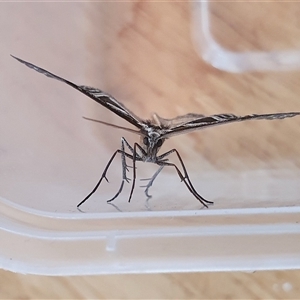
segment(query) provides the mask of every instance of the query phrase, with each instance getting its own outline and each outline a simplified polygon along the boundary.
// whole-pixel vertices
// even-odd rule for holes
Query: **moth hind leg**
[[[114,153],[111,157],[106,166],[99,180],[93,190],[77,205],[77,209],[78,208],[84,203],[96,192],[100,185],[103,179],[104,179],[108,182],[106,175],[109,168],[116,155],[119,153],[123,156],[125,157],[126,156],[131,159],[133,158],[132,155],[129,154],[124,151],[124,149],[121,150],[119,149],[114,152]],[[125,168],[125,179],[124,177],[124,171],[123,174],[123,179],[120,187],[118,191],[115,196],[111,199],[110,199],[106,202],[110,202],[114,200],[121,192],[123,188],[125,180],[129,180],[130,179],[126,177],[126,164],[125,166],[123,165],[124,166],[123,169]],[[122,161],[125,161],[125,159],[123,160],[122,158]]]
[[[188,189],[201,204],[208,208],[208,205],[212,205],[214,202],[207,200],[200,195],[195,189],[190,179],[187,171],[182,159],[180,155],[176,149],[172,149],[161,155],[158,158],[157,164],[161,166],[161,165],[168,166],[172,166],[176,169],[177,173],[180,178],[185,184]],[[177,156],[183,170],[183,175],[182,173],[177,166],[173,163],[167,162],[168,161],[164,158],[175,152]]]

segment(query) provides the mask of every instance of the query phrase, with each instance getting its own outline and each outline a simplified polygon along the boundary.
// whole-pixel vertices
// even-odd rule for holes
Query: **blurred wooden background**
[[[19,44],[21,56],[31,61],[49,60],[42,65],[54,64],[58,74],[68,74],[61,71],[69,65],[75,82],[79,82],[80,76],[71,62],[79,60],[88,67],[84,69],[89,82],[81,82],[102,89],[112,94],[137,114],[146,119],[154,111],[166,119],[190,112],[206,114],[226,113],[243,114],[300,111],[300,75],[299,71],[283,72],[256,72],[237,74],[220,71],[205,63],[197,52],[191,36],[192,24],[191,5],[187,2],[166,2],[136,1],[132,2],[88,3],[29,3],[1,4],[2,12],[10,16],[18,10],[20,18],[13,18],[17,34],[14,42]],[[232,272],[224,273],[161,274],[64,277],[50,277],[16,274],[0,270],[1,277],[0,288],[0,298],[32,299],[37,298],[236,298],[299,298],[300,271],[270,271],[251,273]],[[253,122],[226,126],[180,137],[169,142],[170,147],[175,146],[179,148],[182,156],[191,162],[198,160],[202,170],[214,169],[235,169],[286,168],[297,171],[300,166],[300,118],[275,122]],[[242,3],[234,7],[230,2],[212,6],[213,33],[220,44],[236,51],[269,51],[273,49],[300,49],[299,3],[273,3]],[[74,32],[70,28],[66,48],[63,37],[68,20],[67,16],[73,14]],[[98,137],[109,139],[110,135],[106,130],[101,130]],[[98,116],[92,103],[89,109],[90,115]],[[78,27],[86,33],[83,42],[78,33]],[[107,116],[106,121],[119,122],[115,116]],[[108,142],[110,147],[116,147]]]
[[[219,273],[193,273],[171,274],[147,274],[125,275],[84,276],[68,277],[55,277],[24,275],[1,271],[0,293],[1,299],[54,299],[58,298],[71,299],[175,299],[298,299],[300,294],[299,282],[300,278],[300,271],[270,271],[250,273],[237,272]]]

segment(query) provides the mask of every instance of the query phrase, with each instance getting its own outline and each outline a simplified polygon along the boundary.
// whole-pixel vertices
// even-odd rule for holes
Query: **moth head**
[[[162,138],[160,133],[154,131],[150,131],[145,135],[141,136],[141,141],[140,143],[143,148],[147,154],[147,156],[153,158],[151,159],[155,159],[159,150],[163,144],[165,140],[165,138]]]

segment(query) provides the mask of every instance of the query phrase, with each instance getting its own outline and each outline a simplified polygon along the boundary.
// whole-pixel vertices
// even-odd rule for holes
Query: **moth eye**
[[[161,147],[163,142],[162,141],[160,138],[157,142],[157,146],[160,147]]]
[[[148,146],[149,144],[149,142],[148,137],[144,137],[143,141],[144,145]]]

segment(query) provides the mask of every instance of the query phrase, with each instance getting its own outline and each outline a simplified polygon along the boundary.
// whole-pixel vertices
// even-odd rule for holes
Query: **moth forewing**
[[[50,72],[31,63],[25,61],[12,55],[12,57],[28,67],[50,78],[63,82],[84,94],[98,103],[102,105],[136,127],[141,129],[142,127],[143,120],[135,115],[121,103],[114,98],[110,95],[96,88],[86,86],[82,85],[78,85],[70,81],[56,75]]]
[[[290,112],[286,113],[261,114],[255,114],[242,116],[238,116],[231,114],[221,114],[208,116],[198,117],[187,122],[173,126],[166,130],[165,137],[170,137],[181,134],[185,134],[191,132],[209,127],[220,125],[249,120],[275,120],[294,117],[300,114],[300,112]]]
[[[170,119],[166,119],[159,116],[159,115],[155,113],[152,115],[152,119],[153,125],[156,125],[162,128],[171,128],[182,125],[188,122],[198,119],[202,117],[206,117],[204,115],[200,114],[189,113],[184,115],[178,116],[174,118]]]

